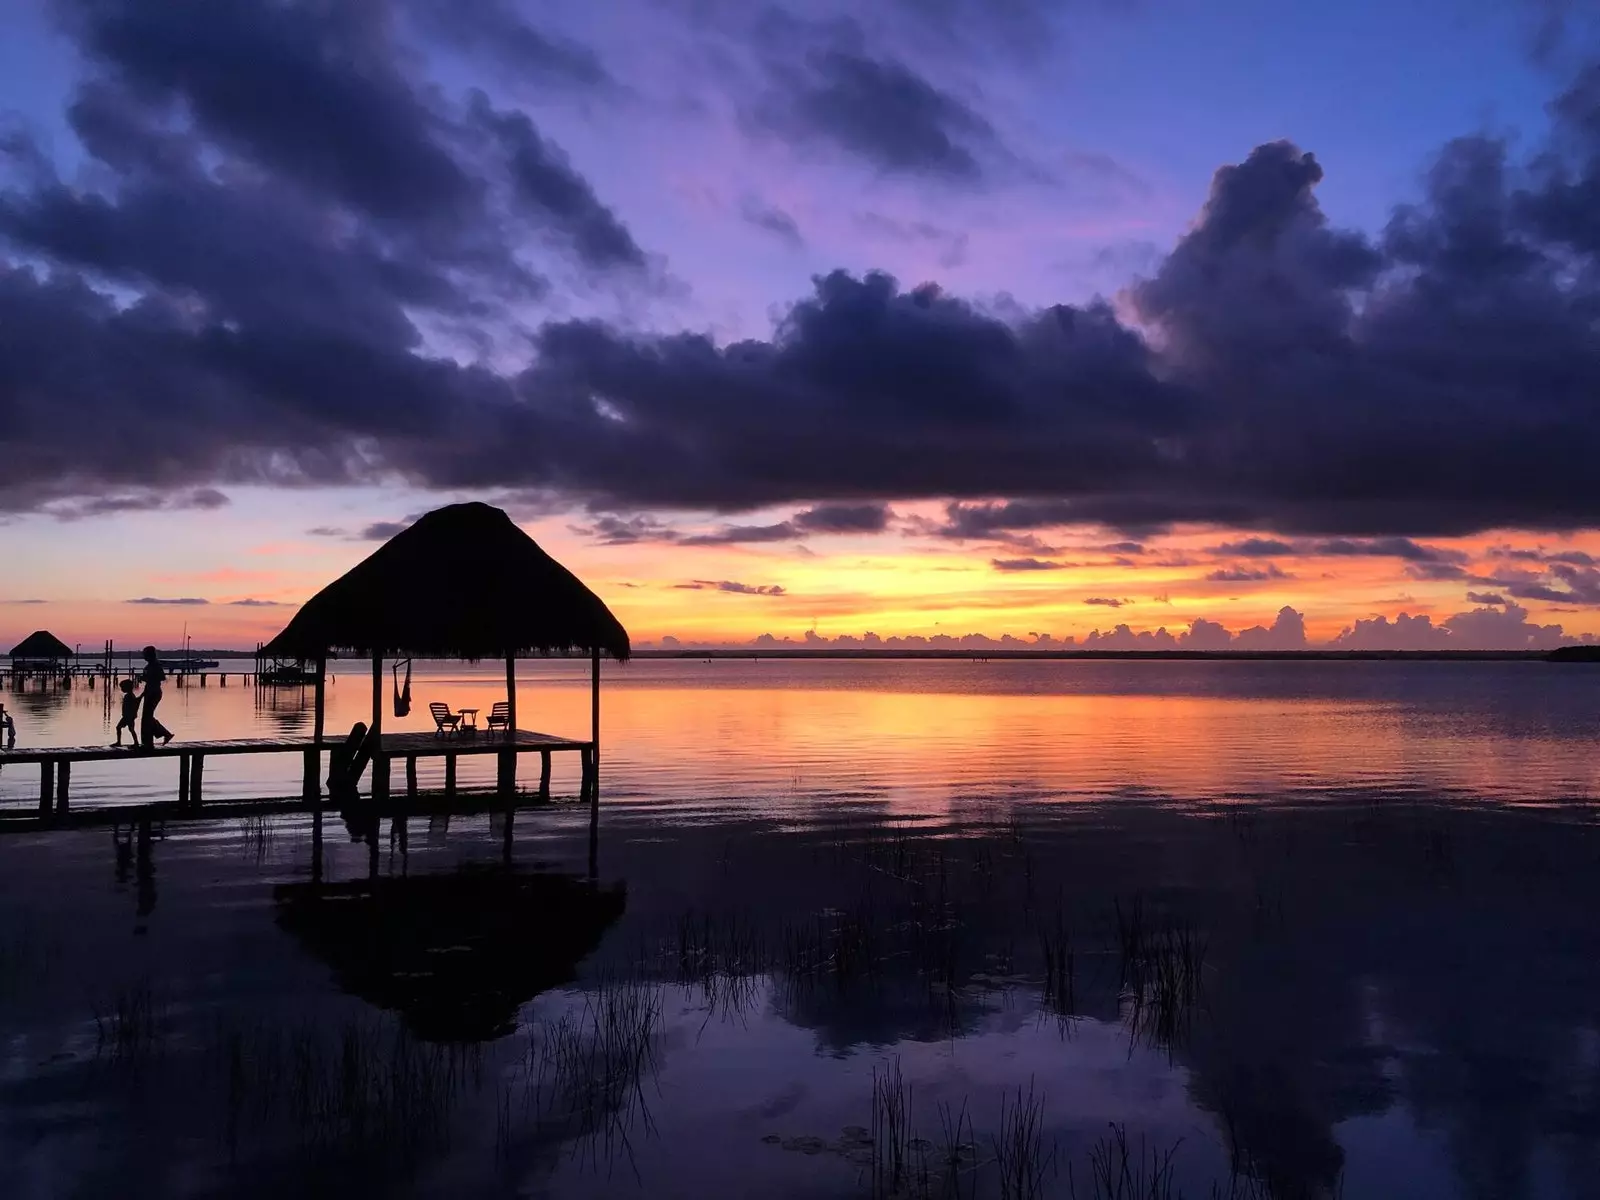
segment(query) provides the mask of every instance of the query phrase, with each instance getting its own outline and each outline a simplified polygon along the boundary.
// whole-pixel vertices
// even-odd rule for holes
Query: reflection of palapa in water
[[[578,963],[595,949],[626,906],[623,887],[605,888],[563,875],[519,872],[499,867],[467,867],[453,873],[330,884],[284,884],[275,890],[278,924],[333,970],[340,988],[376,1006],[397,1012],[417,1037],[440,1042],[482,1041],[505,1035],[514,1029],[518,1008],[535,995],[573,980]]]

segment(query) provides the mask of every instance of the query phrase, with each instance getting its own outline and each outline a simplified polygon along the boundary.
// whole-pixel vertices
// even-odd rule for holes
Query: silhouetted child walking
[[[123,680],[119,685],[123,694],[122,701],[122,715],[116,727],[116,738],[115,745],[121,746],[121,732],[125,727],[129,732],[131,745],[135,746],[139,745],[139,735],[136,720],[139,712],[140,698],[135,689],[135,680]]]

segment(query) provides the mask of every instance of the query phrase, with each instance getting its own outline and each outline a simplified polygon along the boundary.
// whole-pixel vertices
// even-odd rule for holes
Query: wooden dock
[[[19,747],[0,751],[0,767],[33,763],[39,767],[38,820],[62,820],[69,814],[71,770],[75,763],[174,758],[177,764],[176,803],[162,807],[176,815],[201,816],[206,760],[216,756],[255,754],[301,754],[304,764],[301,804],[320,804],[323,796],[323,755],[335,749],[337,743],[308,737],[179,741],[147,750],[107,745],[71,747]],[[407,796],[417,795],[416,762],[423,758],[445,758],[445,799],[456,796],[456,764],[460,756],[495,754],[499,759],[497,790],[509,796],[515,793],[517,759],[536,752],[541,758],[539,798],[549,799],[552,755],[559,752],[578,753],[582,766],[582,792],[595,807],[598,801],[598,761],[594,742],[525,730],[440,735],[421,733],[382,734],[371,760],[370,793],[372,804],[381,810],[389,800],[391,766],[397,758],[405,764]],[[125,813],[130,806],[107,806],[103,811]],[[227,808],[236,811],[252,802],[232,802]]]

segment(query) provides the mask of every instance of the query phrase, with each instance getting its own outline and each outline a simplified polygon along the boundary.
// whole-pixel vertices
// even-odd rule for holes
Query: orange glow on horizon
[[[1049,530],[1049,543],[1031,551],[995,542],[949,540],[926,532],[941,507],[900,505],[897,526],[880,535],[842,535],[760,544],[684,545],[671,541],[600,545],[557,518],[527,525],[528,532],[605,599],[641,645],[672,636],[686,643],[745,643],[764,633],[800,641],[809,629],[824,637],[968,635],[1077,638],[1118,626],[1179,633],[1201,618],[1234,631],[1271,623],[1285,605],[1303,614],[1309,643],[1326,642],[1359,619],[1408,613],[1441,621],[1478,605],[1466,596],[1508,591],[1482,579],[1545,569],[1539,562],[1508,559],[1497,547],[1535,547],[1600,556],[1600,533],[1557,538],[1507,530],[1465,539],[1424,539],[1426,546],[1444,555],[1443,566],[1396,557],[1305,553],[1314,539],[1300,539],[1295,552],[1248,556],[1218,550],[1272,534],[1206,529],[1180,530],[1133,547],[1103,530]],[[47,591],[48,580],[10,578],[0,594],[0,644],[38,628],[51,628],[67,642],[178,645],[185,625],[195,646],[247,649],[277,632],[303,600],[372,551],[371,541],[273,537],[232,547],[232,561],[178,564],[149,553],[143,574],[91,580],[72,577],[68,594]],[[1536,624],[1560,623],[1569,635],[1600,634],[1600,611],[1536,599],[1518,600]]]

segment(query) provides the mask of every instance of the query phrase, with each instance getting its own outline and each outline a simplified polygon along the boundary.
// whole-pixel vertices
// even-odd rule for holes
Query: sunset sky
[[[1160,628],[1191,646],[1540,647],[1600,632],[1600,25],[1588,5],[1480,0],[1306,4],[1203,0],[606,0],[348,0],[10,0],[0,52],[0,651],[37,627],[72,641],[247,646],[276,632],[300,602],[422,511],[462,498],[498,503],[608,601],[638,642],[983,635],[1121,646]]]

